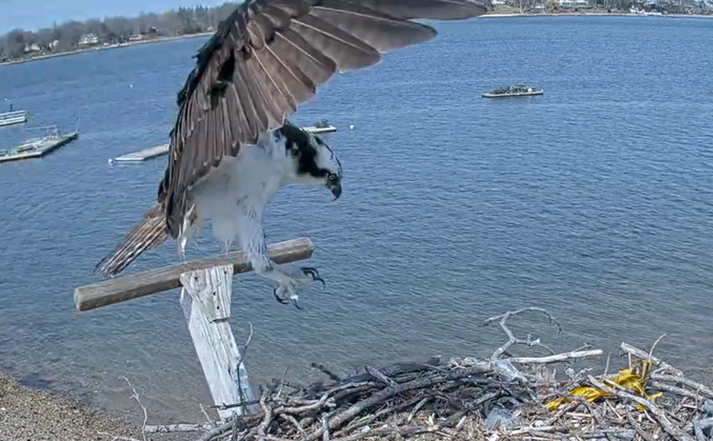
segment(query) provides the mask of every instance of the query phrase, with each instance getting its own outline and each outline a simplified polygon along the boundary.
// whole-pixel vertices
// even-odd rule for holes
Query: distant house
[[[564,8],[577,8],[584,7],[588,6],[588,0],[558,0],[559,7],[560,6]]]
[[[99,40],[98,36],[94,33],[90,33],[82,35],[77,44],[81,47],[87,47],[99,44]]]
[[[29,45],[25,45],[24,49],[24,53],[27,54],[32,53],[39,52],[42,50],[40,46],[37,44],[36,43]]]

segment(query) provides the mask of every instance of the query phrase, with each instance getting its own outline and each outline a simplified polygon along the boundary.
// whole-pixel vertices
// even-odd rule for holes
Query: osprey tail
[[[155,203],[144,216],[140,223],[134,226],[130,232],[126,235],[122,243],[117,246],[110,255],[108,255],[99,262],[95,268],[94,273],[99,272],[102,277],[112,277],[119,273],[136,259],[143,252],[159,245],[169,237],[169,233],[163,209],[159,203]]]

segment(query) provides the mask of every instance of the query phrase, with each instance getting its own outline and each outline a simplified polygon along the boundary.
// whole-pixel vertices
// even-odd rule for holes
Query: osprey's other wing
[[[483,15],[487,10],[484,5],[467,0],[247,0],[219,25],[218,30],[196,55],[197,63],[178,95],[179,115],[170,136],[170,152],[166,174],[159,188],[158,200],[164,205],[170,236],[177,238],[187,207],[187,190],[221,160],[224,155],[236,155],[241,144],[256,142],[260,133],[282,126],[285,117],[294,113],[299,105],[313,98],[317,87],[329,80],[336,71],[344,72],[378,64],[383,52],[428,41],[437,34],[433,28],[409,20],[416,19],[457,20]]]

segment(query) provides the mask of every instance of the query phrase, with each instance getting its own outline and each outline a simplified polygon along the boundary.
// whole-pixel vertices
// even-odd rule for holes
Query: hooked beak
[[[334,197],[335,202],[340,197],[342,193],[342,189],[341,180],[334,183],[330,183],[326,186],[330,191]]]

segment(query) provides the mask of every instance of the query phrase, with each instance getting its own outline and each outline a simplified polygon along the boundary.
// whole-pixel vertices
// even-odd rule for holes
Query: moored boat
[[[536,88],[524,85],[516,85],[512,87],[503,87],[492,90],[491,92],[482,94],[482,97],[487,98],[514,97],[535,96],[539,95],[543,95],[544,91]]]

